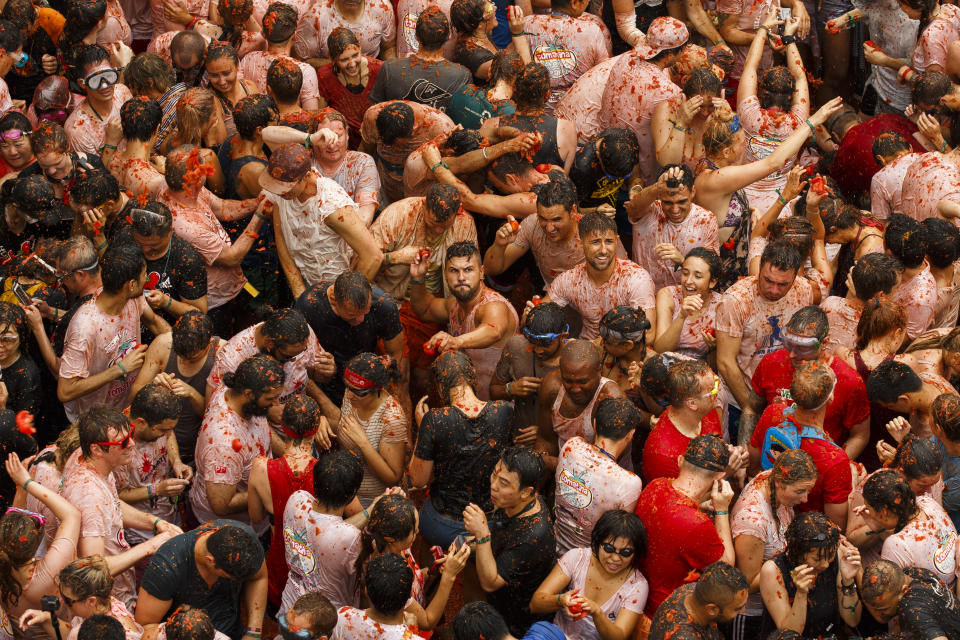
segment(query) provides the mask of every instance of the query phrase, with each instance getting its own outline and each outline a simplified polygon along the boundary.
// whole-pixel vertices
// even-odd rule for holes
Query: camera
[[[60,609],[61,603],[59,598],[54,595],[46,595],[41,597],[41,610],[55,614]]]

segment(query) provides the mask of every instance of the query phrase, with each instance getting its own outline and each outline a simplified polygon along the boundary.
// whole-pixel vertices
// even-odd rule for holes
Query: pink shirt
[[[157,55],[172,65],[172,60],[170,52],[170,46],[174,37],[183,29],[179,30],[173,30],[164,32],[153,38],[148,45],[147,52]],[[212,39],[203,33],[195,31],[201,35],[208,44]],[[266,47],[259,47],[262,49]]]
[[[922,495],[917,498],[917,505],[927,517],[922,520],[916,519],[907,524],[902,530],[888,537],[883,544],[881,558],[890,561],[903,568],[912,567],[927,569],[936,574],[948,587],[952,587],[956,579],[958,568],[958,538],[956,529],[946,511],[930,495]]]
[[[580,435],[567,440],[561,449],[556,469],[555,532],[558,555],[579,547],[589,547],[593,528],[600,516],[609,510],[620,509],[633,512],[643,487],[641,478],[633,473],[624,469],[593,445],[588,443]]]
[[[661,201],[654,201],[639,221],[633,223],[633,256],[637,263],[649,273],[657,289],[680,283],[681,272],[672,260],[658,258],[655,248],[660,243],[673,244],[684,256],[695,247],[704,247],[714,251],[719,251],[718,225],[716,216],[711,212],[696,204],[692,204],[687,217],[681,222],[672,222],[663,211]]]
[[[184,25],[167,20],[164,16],[163,7],[165,2],[161,0],[150,0],[150,14],[153,26],[153,34],[154,38],[168,32],[178,32],[184,29]],[[185,9],[193,16],[199,18],[207,18],[209,15],[209,0],[176,0],[175,4]]]
[[[347,151],[343,160],[334,172],[328,173],[314,160],[313,168],[319,173],[337,183],[358,206],[377,203],[380,190],[380,178],[376,168],[376,164],[371,155],[358,151]],[[365,224],[369,226],[370,220],[365,220]]]
[[[938,294],[936,281],[930,271],[929,266],[925,264],[924,269],[911,279],[902,281],[894,290],[892,294],[893,301],[898,302],[906,308],[908,322],[907,333],[909,340],[916,339],[931,326],[938,301]]]
[[[166,435],[149,442],[142,442],[134,439],[134,449],[129,463],[114,470],[118,491],[154,485],[172,476],[170,464],[167,454],[167,436]],[[166,497],[158,497],[155,502],[155,506],[151,507],[150,501],[130,502],[131,506],[169,522],[176,524],[180,524],[180,516],[173,499]],[[153,537],[153,531],[134,529],[131,534],[135,539],[145,540]]]
[[[415,640],[419,637],[406,624],[392,625],[379,623],[369,618],[365,611],[351,607],[342,607],[338,612],[338,621],[331,636],[331,640]]]
[[[958,317],[958,309],[960,309],[960,261],[953,264],[953,278],[951,284],[947,286],[938,288],[938,299],[934,316],[931,328],[940,329],[951,329],[956,326]]]
[[[158,196],[158,200],[169,207],[173,216],[173,231],[193,246],[202,257],[206,266],[208,286],[207,291],[207,301],[210,309],[216,308],[233,299],[243,288],[246,281],[240,265],[229,267],[214,264],[224,250],[232,246],[232,242],[228,234],[214,214],[214,210],[222,210],[223,201],[205,187],[201,188],[194,206],[190,206],[173,197],[169,189],[164,187]]]
[[[703,333],[715,332],[717,306],[722,298],[722,294],[713,291],[706,306],[698,318],[687,317],[684,321],[679,340],[676,347],[673,351],[696,358],[705,355],[709,350],[703,337]],[[674,307],[672,320],[676,319],[682,306],[683,298],[687,295],[681,289],[681,285],[673,285],[667,287],[673,298]]]
[[[774,303],[760,296],[757,289],[757,276],[748,276],[738,281],[725,292],[717,310],[716,331],[726,333],[731,337],[742,338],[737,361],[743,375],[749,380],[764,355],[783,348],[782,333],[793,313],[803,307],[813,303],[813,287],[804,277],[797,277],[788,293]]]
[[[89,103],[85,100],[70,114],[64,124],[64,128],[67,136],[70,150],[99,156],[100,148],[104,142],[106,122],[112,119],[118,119],[121,106],[132,97],[130,90],[121,83],[114,86],[114,95],[110,113],[95,115]]]
[[[532,252],[546,285],[549,286],[557,276],[583,262],[584,257],[579,235],[574,227],[569,239],[561,243],[556,243],[549,240],[538,221],[538,215],[529,215],[520,222],[520,227],[512,245]]]
[[[472,332],[477,328],[476,315],[482,306],[500,303],[508,312],[507,338],[482,348],[464,348],[463,352],[469,357],[474,367],[477,378],[476,393],[481,400],[489,401],[489,385],[503,350],[503,345],[508,337],[515,334],[519,323],[519,319],[515,309],[509,300],[495,290],[486,287],[480,298],[465,315],[462,307],[458,304],[452,305],[448,312],[448,332],[454,336],[459,336]]]
[[[65,345],[59,372],[60,378],[86,378],[106,370],[114,365],[138,345],[141,333],[140,316],[147,308],[145,299],[141,296],[127,301],[119,316],[107,315],[96,306],[96,298],[89,300],[80,307],[71,320],[65,336]],[[130,386],[136,377],[138,370],[131,370],[126,374],[79,398],[63,404],[68,419],[72,422],[93,405],[106,404],[121,410],[129,406],[128,395]]]
[[[360,531],[337,516],[319,513],[313,509],[313,496],[307,491],[296,491],[289,498],[282,517],[282,521],[286,560],[289,567],[289,575],[283,592],[281,609],[283,613],[304,593],[318,591],[328,598],[335,607],[343,607],[356,604],[354,587],[355,581],[354,565],[360,551]]]
[[[960,7],[943,2],[940,6],[938,14],[927,26],[922,33],[913,52],[910,66],[918,72],[922,72],[931,65],[939,65],[942,71],[946,70],[948,49],[951,43],[960,39]]]
[[[341,26],[349,28],[358,38],[363,55],[375,58],[379,56],[383,42],[393,42],[396,36],[396,26],[393,4],[385,0],[368,0],[364,2],[364,9],[359,21],[355,23],[348,22],[338,13],[334,5],[334,0],[321,0],[312,5],[308,12],[301,13],[294,41],[293,54],[303,59],[314,57],[328,59],[327,38],[334,29]]]
[[[755,34],[771,12],[778,14],[780,7],[780,0],[717,0],[716,13],[727,15],[737,15],[736,28],[751,34]],[[749,44],[747,45],[729,45],[734,54],[734,67],[730,75],[734,78],[739,78],[742,73]],[[772,66],[773,58],[770,49],[766,46],[759,66],[764,69]]]
[[[106,20],[104,25],[97,34],[97,43],[102,45],[122,41],[127,45],[130,46],[132,42],[132,33],[131,29],[119,0],[107,0],[106,12],[105,15]]]
[[[639,570],[634,569],[613,595],[605,602],[600,605],[602,611],[610,621],[614,621],[622,608],[640,615],[643,614],[649,592],[647,581]],[[558,561],[559,568],[570,580],[567,590],[579,590],[581,594],[586,592],[586,580],[592,554],[592,549],[588,546],[568,550]],[[558,625],[568,639],[577,640],[596,640],[600,635],[590,614],[575,621],[562,610],[555,615],[554,624]]]
[[[902,212],[920,221],[937,215],[937,206],[940,200],[945,199],[960,204],[960,170],[953,154],[945,154],[935,151],[922,154],[910,165],[903,178],[902,195]]]
[[[904,155],[880,169],[871,179],[871,211],[876,218],[883,221],[888,220],[892,213],[905,213],[902,197],[905,176],[915,160],[922,155],[918,153],[912,152]]]
[[[862,306],[853,307],[849,305],[845,297],[829,296],[820,305],[826,313],[829,324],[829,331],[823,345],[827,352],[834,353],[838,347],[853,348],[856,343],[857,337],[856,329],[863,310]]]
[[[196,464],[196,474],[191,486],[189,497],[191,506],[198,521],[202,523],[219,518],[210,505],[205,483],[235,485],[238,492],[247,492],[249,475],[253,460],[259,456],[267,456],[270,451],[270,430],[266,416],[253,416],[245,418],[230,408],[226,401],[224,388],[220,388],[213,393],[205,411],[197,442],[195,458]],[[269,521],[265,520],[257,524],[252,524],[247,513],[243,511],[229,515],[231,519],[250,524],[259,536],[269,528]]]
[[[569,87],[554,109],[554,116],[572,122],[576,125],[580,144],[598,137],[603,130],[601,113],[603,93],[612,69],[620,59],[620,55],[600,62],[584,73]]]
[[[430,6],[437,6],[450,20],[450,8],[453,0],[401,0],[396,4],[397,24],[397,58],[404,58],[419,52],[419,45],[415,33],[417,21],[420,13]],[[456,32],[451,25],[449,37],[443,46],[443,54],[446,59],[452,60],[457,37]]]
[[[586,264],[582,263],[558,276],[548,288],[549,299],[561,306],[573,306],[582,317],[583,325],[580,337],[584,339],[593,339],[599,336],[598,328],[600,319],[608,311],[619,305],[624,305],[643,309],[649,313],[654,313],[656,289],[650,276],[646,271],[635,263],[621,258],[615,258],[616,264],[609,279],[599,287],[592,282],[587,274]]]
[[[63,497],[80,510],[82,518],[81,523],[80,538],[103,538],[105,556],[117,555],[128,550],[130,546],[124,536],[122,516],[115,478],[112,472],[105,478],[83,461],[81,452],[78,448],[71,456],[67,464],[74,463],[65,469],[60,493]],[[113,596],[130,606],[135,606],[136,598],[135,571],[132,567],[114,577]]]
[[[682,97],[682,89],[673,83],[666,72],[631,51],[618,57],[618,63],[611,69],[602,99],[601,122],[602,128],[628,128],[636,133],[640,147],[639,160],[640,169],[645,185],[654,182],[658,168],[650,126],[653,111],[659,103],[670,99]]]
[[[794,105],[788,113],[781,111],[761,108],[758,96],[752,95],[739,104],[737,110],[746,138],[746,147],[743,164],[759,160],[768,156],[788,137],[799,127],[804,126],[804,120],[809,117],[809,107],[806,100]],[[796,160],[795,155],[787,161],[782,168],[744,188],[751,206],[761,216],[777,199],[777,193],[773,190],[785,186],[788,171],[793,168]]]
[[[259,323],[238,333],[218,350],[213,367],[207,379],[207,385],[215,389],[223,386],[223,377],[226,373],[235,371],[244,360],[261,352],[256,345],[255,330],[264,323]],[[306,349],[295,357],[283,363],[284,383],[280,402],[284,401],[291,395],[303,389],[308,381],[308,369],[315,366],[319,354],[323,352],[312,329],[308,326],[309,335]]]
[[[137,196],[145,194],[151,199],[155,199],[166,184],[164,175],[148,162],[138,158],[125,158],[119,154],[126,146],[126,142],[121,142],[121,148],[111,158],[108,169],[121,185]]]
[[[239,65],[240,77],[252,81],[261,93],[267,93],[267,72],[272,62],[280,58],[285,58],[297,64],[302,72],[302,87],[300,92],[299,101],[301,105],[307,100],[320,98],[318,82],[316,71],[310,64],[282,55],[265,51],[252,51],[243,57]]]
[[[547,112],[551,113],[565,93],[586,71],[610,58],[612,50],[610,35],[600,19],[588,12],[577,18],[552,14],[530,15],[524,18],[524,27],[533,61],[544,65],[549,72],[551,93],[547,105]]]

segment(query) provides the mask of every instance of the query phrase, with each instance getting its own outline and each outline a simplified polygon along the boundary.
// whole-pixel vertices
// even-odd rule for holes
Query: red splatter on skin
[[[15,420],[17,428],[20,432],[31,436],[35,434],[36,430],[33,425],[34,421],[33,415],[29,412],[25,410],[21,410],[16,415]]]
[[[431,250],[429,249],[421,249],[419,252],[419,257],[421,261],[423,261],[429,258],[431,254]]]
[[[518,230],[520,225],[519,224],[516,220],[510,220],[510,224],[511,228],[514,232]]]
[[[546,174],[550,172],[552,168],[550,164],[536,164],[536,169],[539,173]]]
[[[239,439],[234,438],[231,444],[231,445],[234,450],[234,451],[239,452],[242,450],[243,446]]]

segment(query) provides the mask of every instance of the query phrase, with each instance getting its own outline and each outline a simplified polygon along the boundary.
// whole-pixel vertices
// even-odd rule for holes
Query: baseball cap
[[[726,444],[719,438],[713,435],[700,435],[690,441],[684,454],[685,461],[699,468],[715,472],[724,471],[729,463],[729,451]]]
[[[282,196],[294,188],[299,181],[311,170],[312,162],[310,154],[302,144],[290,143],[278,148],[272,153],[266,168],[260,175],[259,183],[262,188],[274,194]]]
[[[687,27],[680,21],[671,17],[658,17],[652,21],[646,33],[646,37],[639,40],[633,50],[645,59],[650,59],[665,50],[680,47],[689,39],[689,33]]]

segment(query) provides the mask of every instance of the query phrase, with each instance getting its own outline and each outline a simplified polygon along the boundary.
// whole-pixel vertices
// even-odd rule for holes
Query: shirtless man
[[[606,397],[624,397],[614,381],[601,376],[601,356],[595,346],[587,340],[578,339],[569,341],[561,348],[559,368],[545,376],[540,386],[538,398],[538,428],[537,448],[542,452],[545,466],[553,471],[557,465],[559,451],[570,437],[579,436],[590,443],[595,439],[594,414],[598,401]],[[628,447],[620,459],[631,463],[632,450]]]
[[[410,302],[417,315],[425,320],[447,325],[448,331],[439,331],[426,341],[424,351],[432,349],[441,352],[452,349],[463,350],[473,363],[477,374],[477,397],[488,401],[490,382],[506,341],[517,332],[518,318],[515,310],[506,298],[483,284],[484,274],[479,250],[474,242],[460,241],[447,248],[444,272],[446,283],[452,295],[444,298],[435,296],[426,290],[424,278],[428,265],[418,255],[410,266]]]
[[[956,390],[947,380],[932,372],[926,371],[918,374],[907,364],[896,361],[883,361],[873,370],[866,384],[868,398],[886,408],[909,415],[910,429],[916,435],[923,438],[930,438],[932,431],[932,419],[931,408],[934,400],[941,394],[957,394]]]

